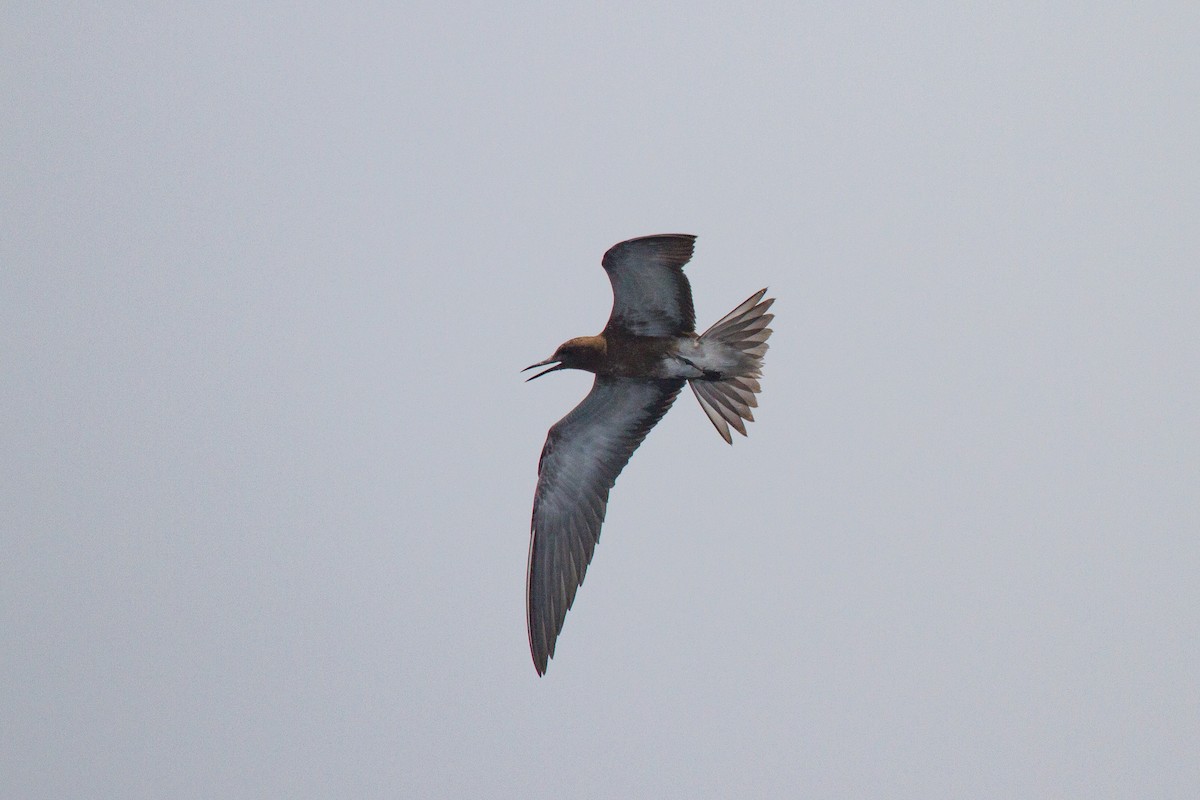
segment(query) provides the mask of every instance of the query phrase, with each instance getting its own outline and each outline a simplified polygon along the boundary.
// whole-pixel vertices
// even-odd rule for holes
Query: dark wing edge
[[[539,462],[539,477],[535,493],[527,571],[527,627],[531,653],[538,675],[544,674],[573,601],[591,560],[605,514],[610,489],[638,446],[671,406],[683,386],[684,380],[655,380],[597,377],[591,390],[581,403],[550,429]]]
[[[652,336],[678,335],[695,332],[695,317],[690,285],[682,270],[692,257],[696,236],[688,234],[660,234],[627,240],[611,247],[603,257],[602,264],[612,284],[614,303],[605,331]]]

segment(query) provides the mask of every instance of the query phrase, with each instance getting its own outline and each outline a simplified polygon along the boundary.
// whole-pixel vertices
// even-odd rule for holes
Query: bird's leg
[[[687,365],[701,372],[704,379],[709,380],[719,380],[723,377],[720,372],[701,368],[689,359],[681,355],[676,354],[675,357]]]

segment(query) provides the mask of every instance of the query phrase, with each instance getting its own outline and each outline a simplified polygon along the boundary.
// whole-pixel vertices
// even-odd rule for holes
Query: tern
[[[600,334],[573,338],[560,345],[551,357],[526,368],[548,367],[527,381],[561,369],[579,369],[596,374],[592,389],[580,404],[550,428],[539,460],[527,568],[527,629],[534,666],[539,676],[544,674],[599,537],[610,490],[632,454],[673,403],[686,381],[705,413],[725,442],[732,444],[731,428],[746,436],[745,422],[752,420],[770,328],[772,298],[763,299],[767,289],[761,289],[704,332],[697,336],[690,284],[682,269],[693,255],[695,235],[663,234],[626,240],[610,248],[601,261],[612,286],[614,301],[609,320]]]

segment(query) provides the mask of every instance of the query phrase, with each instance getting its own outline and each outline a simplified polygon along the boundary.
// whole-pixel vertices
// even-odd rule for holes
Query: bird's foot
[[[723,376],[720,372],[702,368],[689,359],[680,355],[675,356],[685,364],[702,373],[703,380],[721,380]]]

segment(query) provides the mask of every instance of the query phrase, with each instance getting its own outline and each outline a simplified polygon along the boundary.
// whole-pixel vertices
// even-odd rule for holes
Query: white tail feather
[[[768,326],[774,316],[767,311],[774,302],[774,298],[762,299],[767,290],[763,288],[713,325],[698,338],[701,343],[726,349],[735,367],[720,372],[719,377],[690,379],[689,384],[701,407],[725,442],[732,444],[731,426],[741,434],[746,435],[745,421],[752,422],[754,418],[751,409],[758,406],[756,394],[762,390],[758,379],[761,375],[763,357],[768,349],[767,340],[773,332]]]

